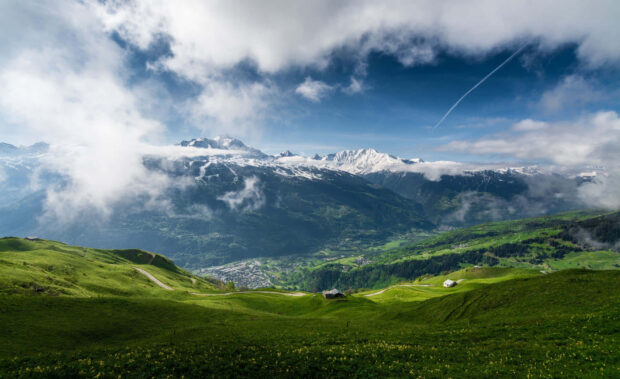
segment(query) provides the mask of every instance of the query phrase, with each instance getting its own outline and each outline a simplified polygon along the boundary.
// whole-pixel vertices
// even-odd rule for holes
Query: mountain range
[[[183,267],[195,269],[247,258],[310,254],[320,251],[358,251],[399,238],[411,238],[430,230],[447,229],[484,222],[547,214],[583,207],[577,192],[580,185],[592,178],[587,175],[563,175],[538,168],[513,165],[476,165],[453,162],[427,162],[421,159],[404,159],[371,149],[347,150],[322,156],[306,157],[288,151],[270,156],[230,136],[182,141],[175,148],[174,154],[156,151],[143,154],[142,164],[146,170],[165,176],[177,184],[165,188],[153,206],[152,199],[136,196],[122,199],[111,205],[111,212],[105,219],[87,212],[68,222],[52,222],[44,218],[50,187],[59,192],[71,184],[72,178],[54,170],[48,159],[48,145],[41,143],[28,147],[17,147],[7,144],[0,144],[0,190],[3,194],[0,205],[0,235],[36,236],[103,248],[127,248],[138,247],[163,253]]]

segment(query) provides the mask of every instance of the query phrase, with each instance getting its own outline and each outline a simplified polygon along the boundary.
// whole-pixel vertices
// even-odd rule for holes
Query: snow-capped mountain
[[[210,149],[230,150],[232,154],[255,158],[267,158],[268,155],[255,148],[249,147],[239,140],[235,138],[223,136],[218,136],[212,139],[202,137],[202,138],[192,139],[188,141],[184,140],[179,143],[180,146]]]
[[[578,204],[577,187],[585,181],[592,180],[593,176],[558,174],[536,166],[529,166],[485,163],[480,164],[445,161],[427,162],[419,158],[405,159],[368,148],[356,150],[346,150],[321,156],[306,157],[286,151],[272,156],[264,154],[256,149],[249,148],[239,141],[234,145],[246,148],[239,155],[204,157],[201,164],[195,157],[191,164],[201,165],[199,177],[209,171],[206,167],[215,166],[258,168],[274,175],[305,180],[323,181],[332,176],[332,172],[342,172],[360,177],[371,183],[388,189],[406,198],[419,202],[434,223],[468,223],[550,213],[568,209]],[[208,148],[221,148],[222,144],[206,144]],[[253,154],[246,153],[246,149],[252,149]]]
[[[44,153],[49,149],[49,145],[43,142],[39,142],[29,146],[22,146],[18,147],[11,144],[0,142],[0,156],[16,156],[37,154]]]
[[[53,182],[56,178],[51,178],[50,173],[41,169],[41,163],[49,149],[49,145],[40,142],[29,146],[16,146],[5,143],[0,143],[0,207],[12,203],[21,199],[34,191],[38,187],[43,187],[47,184]],[[36,176],[32,174],[36,172]]]
[[[277,158],[290,157],[297,156],[297,155],[293,153],[289,150],[286,150],[274,156]]]
[[[321,156],[316,154],[312,157],[306,157],[293,153],[288,150],[275,155],[268,155],[257,149],[246,145],[238,139],[227,137],[216,137],[212,139],[206,138],[200,138],[180,142],[180,146],[206,149],[204,156],[210,156],[208,161],[212,163],[229,163],[242,166],[269,167],[278,168],[278,172],[289,175],[292,170],[306,176],[308,170],[321,169],[347,172],[356,175],[368,175],[376,173],[420,173],[432,180],[438,180],[443,175],[452,175],[471,174],[484,171],[494,171],[500,173],[530,175],[543,174],[542,170],[535,166],[508,165],[502,164],[465,164],[460,162],[446,161],[427,162],[420,158],[401,158],[369,148],[354,150],[346,150]],[[220,151],[231,152],[222,155]]]
[[[407,166],[422,162],[420,158],[412,159],[402,159],[385,153],[381,153],[371,148],[366,148],[357,150],[346,150],[333,154],[326,155],[315,161],[327,163],[325,166],[345,171],[354,174],[365,174],[382,171],[402,170]]]
[[[228,150],[232,153],[222,159],[233,161],[238,164],[261,166],[281,166],[288,169],[293,166],[297,168],[309,167],[344,171],[356,175],[384,171],[406,171],[408,166],[423,162],[420,158],[404,159],[385,153],[378,152],[371,148],[367,148],[356,150],[346,150],[322,156],[316,155],[311,158],[305,157],[295,154],[288,150],[273,156],[268,155],[257,149],[248,146],[238,139],[227,137],[216,137],[212,139],[206,138],[199,138],[181,142],[179,146],[212,149]]]
[[[164,253],[189,269],[252,257],[305,254],[332,247],[358,249],[364,244],[382,243],[396,235],[434,226],[460,226],[489,221],[545,214],[580,207],[576,200],[579,184],[588,178],[548,174],[538,168],[513,165],[480,165],[455,162],[426,162],[420,159],[404,159],[371,149],[347,150],[322,156],[306,157],[288,151],[275,155],[268,155],[233,137],[191,139],[174,146],[154,147],[143,153],[142,166],[157,179],[166,178],[156,200],[130,194],[109,205],[108,224],[100,228],[92,228],[93,221],[102,222],[100,217],[82,219],[55,229],[38,223],[50,188],[60,191],[72,178],[56,171],[42,145],[24,148],[1,145],[0,164],[0,235],[32,235],[105,248],[141,247]],[[43,152],[24,155],[18,151]]]
[[[17,151],[18,149],[17,147],[11,144],[5,143],[0,143],[0,155],[6,155],[11,154]]]

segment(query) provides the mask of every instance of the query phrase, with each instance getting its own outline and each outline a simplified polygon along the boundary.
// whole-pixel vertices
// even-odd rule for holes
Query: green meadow
[[[620,255],[617,250],[616,241],[620,240],[620,212],[576,211],[549,216],[526,219],[488,223],[441,233],[410,243],[400,242],[358,254],[354,257],[308,264],[277,282],[283,286],[306,290],[332,288],[366,288],[379,289],[414,279],[428,274],[437,275],[477,265],[510,268],[518,268],[549,272],[573,268],[584,268],[600,270],[620,269]],[[587,241],[600,241],[592,245]]]
[[[495,377],[499,376],[538,377],[618,377],[620,373],[620,293],[615,286],[620,280],[620,271],[572,269],[543,274],[540,270],[493,267],[470,267],[438,276],[426,276],[383,289],[358,292],[341,299],[326,300],[320,294],[269,289],[246,291],[226,289],[223,283],[192,276],[162,256],[138,250],[101,250],[70,246],[50,241],[33,241],[9,238],[0,241],[0,378],[27,377],[279,377]],[[460,280],[456,287],[443,288],[444,279]],[[163,288],[136,268],[140,268],[171,289]]]

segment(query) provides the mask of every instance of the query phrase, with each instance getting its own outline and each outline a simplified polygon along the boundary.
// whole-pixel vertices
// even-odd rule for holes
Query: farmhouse
[[[457,282],[449,279],[448,279],[444,281],[443,286],[447,288],[453,287],[457,285]]]
[[[323,296],[327,299],[338,298],[342,298],[346,296],[343,293],[336,289],[332,289],[332,290],[322,292]]]

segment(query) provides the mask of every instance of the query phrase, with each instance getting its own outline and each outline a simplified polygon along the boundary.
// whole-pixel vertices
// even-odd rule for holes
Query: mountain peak
[[[0,142],[0,155],[16,155],[33,154],[37,154],[46,152],[49,148],[48,144],[43,142],[39,142],[29,146],[16,146],[8,143]]]
[[[291,157],[296,156],[298,155],[293,153],[289,150],[286,150],[276,155],[276,157],[280,158],[283,157]]]
[[[240,140],[232,137],[226,136],[217,136],[212,140],[214,141],[221,147],[241,149],[247,149],[248,147]]]
[[[379,152],[372,148],[363,148],[356,150],[346,150],[324,156],[319,159],[330,163],[337,168],[355,174],[362,174],[381,171],[412,164],[418,163],[422,160],[416,159],[402,159],[386,153]]]
[[[11,144],[0,142],[0,153],[8,153],[17,151],[18,149],[17,147]]]
[[[247,146],[240,140],[236,138],[227,136],[217,136],[212,139],[204,137],[196,138],[189,140],[184,140],[179,143],[180,146],[213,149],[218,149],[235,151],[239,151],[246,155],[256,158],[265,158],[267,155],[257,149]]]

